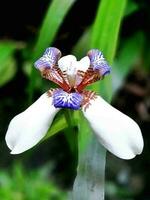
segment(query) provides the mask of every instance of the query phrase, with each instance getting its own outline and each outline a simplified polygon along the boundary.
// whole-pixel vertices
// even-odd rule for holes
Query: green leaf
[[[124,14],[125,6],[127,1],[125,0],[122,1],[118,0],[112,1],[114,0],[102,0],[99,7],[96,18],[94,23],[93,30],[91,45],[92,48],[100,48],[101,52],[102,51],[109,62],[111,65],[113,60],[115,54],[117,43],[118,36],[121,20]]]
[[[86,55],[89,49],[91,35],[92,31],[90,26],[87,30],[85,30],[83,34],[79,40],[74,47],[72,51],[73,55],[75,55],[79,58],[83,57],[83,55]]]
[[[14,43],[10,41],[1,41],[0,44],[0,63],[1,65],[4,61],[5,62],[6,59],[13,54],[16,48],[16,47],[15,43]]]
[[[40,29],[39,34],[37,41],[35,45],[34,51],[32,59],[33,62],[42,55],[46,48],[52,44],[60,27],[63,22],[65,17],[71,8],[75,1],[76,0],[53,0],[51,4],[49,6],[46,14],[43,21],[42,25]],[[34,89],[36,85],[41,85],[42,78],[39,75],[34,68],[31,68],[31,74],[28,88],[29,98],[29,104],[32,100],[33,94],[34,93]],[[45,138],[46,139],[62,130],[67,127],[67,124],[64,118],[62,116],[62,118],[55,122],[54,122],[52,126],[48,132]]]
[[[66,124],[66,120],[64,116],[65,115],[60,115],[62,116],[58,118],[57,121],[54,122],[48,131],[44,139],[44,140],[47,139],[52,136],[68,127],[67,122]]]
[[[62,200],[66,200],[67,196],[66,192],[57,186],[52,179],[49,179],[49,177],[52,172],[52,164],[50,163],[46,164],[48,165],[43,166],[38,169],[34,169],[26,170],[23,165],[19,162],[15,162],[13,166],[8,170],[7,168],[3,169],[0,170],[0,185],[1,183],[0,192],[0,196],[2,200],[39,200],[37,199],[46,200],[51,199]]]
[[[45,140],[54,135],[58,133],[63,131],[65,135],[69,145],[71,152],[74,154],[76,150],[76,142],[75,144],[76,134],[75,127],[77,126],[78,118],[78,113],[77,111],[75,112],[68,110],[62,110],[62,114],[61,112],[58,117],[54,121],[51,126],[43,140]]]
[[[126,7],[125,12],[125,17],[130,15],[139,9],[139,8],[138,4],[134,1],[133,0],[129,0]]]
[[[142,53],[144,42],[144,37],[142,33],[140,32],[138,33],[137,33],[133,36],[124,42],[122,48],[121,47],[118,54],[113,64],[112,71],[113,92],[115,92],[122,84],[125,78],[134,66],[139,60],[140,56]]]
[[[63,22],[64,19],[66,15],[72,6],[75,1],[76,0],[53,0],[48,9],[42,24],[37,41],[36,46],[35,44],[35,49],[33,58],[36,59],[44,53],[45,48],[52,44],[55,38],[59,28]]]
[[[112,0],[102,0],[100,4],[95,21],[93,27],[91,46],[93,48],[97,48],[101,50],[108,61],[110,65],[112,65],[116,50],[117,46],[119,30],[121,23],[122,17],[124,16],[124,12],[127,1],[126,0],[120,1],[121,0],[116,0],[115,2]],[[97,84],[97,85],[93,87],[94,89],[98,90],[103,97],[109,101],[111,100],[112,94],[112,87],[111,80],[110,76],[101,81],[100,85]]]
[[[35,62],[35,60],[41,56],[46,48],[52,45],[53,42],[60,27],[63,22],[66,15],[75,1],[76,0],[53,0],[51,4],[49,6],[46,14],[43,21],[42,25],[40,29],[38,38],[36,43],[35,46],[32,58],[32,61]],[[29,101],[31,101],[33,96],[34,89],[36,82],[37,76],[39,76],[39,75],[33,67],[32,69],[29,84],[28,88],[29,96]]]
[[[14,58],[13,57],[14,52],[16,49],[16,47],[14,43],[12,42],[0,42],[0,78],[1,76],[0,81],[0,87],[2,86],[11,80],[14,76],[16,72],[16,63]]]
[[[104,199],[104,192],[105,166],[105,162],[106,150],[101,146],[97,140],[96,136],[93,134],[89,126],[87,126],[87,122],[83,118],[82,123],[81,130],[79,136],[80,145],[79,146],[79,158],[78,163],[79,161],[77,172],[77,176],[74,183],[73,194],[73,199],[76,200],[82,199],[91,200],[100,200]]]
[[[75,180],[73,191],[73,199],[76,200],[80,199],[93,200],[104,200],[104,178],[105,170],[106,150],[101,146],[96,138],[92,132],[92,129],[90,132],[89,126],[85,120],[81,117],[80,121],[82,121],[78,138],[79,152],[79,160],[78,167],[77,176]],[[89,45],[89,48],[97,48],[101,50],[106,58],[109,62],[109,64],[112,64],[116,50],[120,26],[122,18],[124,14],[124,10],[126,5],[126,1],[115,0],[101,0],[95,20],[93,27],[91,38],[91,45]],[[92,85],[90,88],[94,90],[99,91],[102,96],[109,101],[111,100],[112,92],[112,85],[111,80],[108,76],[105,79]]]

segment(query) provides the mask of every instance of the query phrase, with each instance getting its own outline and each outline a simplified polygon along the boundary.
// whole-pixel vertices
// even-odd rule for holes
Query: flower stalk
[[[91,133],[92,131],[85,120],[81,127],[85,129],[83,130],[82,130],[81,134],[78,135],[78,141],[79,155],[78,162],[77,175],[74,183],[72,197],[73,200],[80,200],[84,199],[89,200],[103,200],[104,198],[104,194],[105,174],[105,170],[106,154],[106,150],[103,146],[98,143],[96,136]]]
[[[96,161],[94,164],[86,155],[86,151],[84,157],[82,151],[79,150],[79,161],[78,165],[77,176],[75,180],[73,191],[73,200],[85,199],[90,200],[103,200],[104,198],[105,189],[104,185],[105,175],[106,150],[99,143],[98,145],[99,151],[99,155],[96,156],[97,149],[97,145],[93,145],[91,149],[89,144],[93,144],[95,140],[94,136],[89,138],[88,139],[89,143],[87,144],[91,152],[88,152],[88,154],[92,154],[92,156],[96,155],[95,159]],[[89,36],[89,38],[92,38],[91,47],[96,47],[102,49],[110,63],[112,64],[116,49],[118,37],[121,22],[124,12],[126,6],[127,0],[122,1],[116,0],[117,1],[111,0],[101,0],[98,8],[97,13],[94,24],[92,28],[92,35]],[[110,79],[106,80],[106,78],[101,84],[97,84],[94,89],[100,92],[105,99],[110,102],[112,95],[112,90],[111,86]],[[99,170],[101,170],[100,174],[102,175],[98,174],[97,180],[90,174],[95,174],[94,170],[95,166],[99,166]],[[94,188],[88,187],[88,177],[90,177],[90,182]],[[83,135],[84,131],[81,124],[80,135]],[[87,165],[90,165],[91,171],[88,170]],[[81,158],[84,159],[84,162],[81,162]],[[80,172],[83,167],[84,171]],[[84,141],[87,139],[85,136]],[[77,141],[80,143],[82,140]],[[111,129],[110,132],[111,135]]]

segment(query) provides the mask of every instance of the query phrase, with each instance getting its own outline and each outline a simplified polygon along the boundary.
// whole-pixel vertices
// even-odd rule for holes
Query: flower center
[[[47,79],[57,84],[61,89],[56,89],[48,91],[49,96],[53,97],[53,105],[58,108],[70,108],[75,110],[80,109],[83,105],[85,109],[90,105],[90,100],[96,96],[94,92],[90,91],[86,91],[84,90],[86,86],[91,84],[97,81],[102,79],[106,74],[110,73],[110,68],[104,58],[102,53],[97,49],[93,49],[88,52],[86,56],[79,61],[77,61],[76,57],[72,55],[65,56],[61,57],[61,52],[57,48],[51,47],[46,49],[43,56],[35,62],[35,67],[40,70],[42,76]]]
[[[66,92],[62,89],[52,89],[47,92],[47,94],[48,96],[53,98],[53,105],[57,108],[67,108],[75,110],[81,109],[79,108],[83,107],[85,111],[89,106],[90,105],[90,101],[91,99],[95,99],[97,97],[95,93],[96,92],[91,91],[87,91],[85,90],[81,93],[73,91],[70,93]]]

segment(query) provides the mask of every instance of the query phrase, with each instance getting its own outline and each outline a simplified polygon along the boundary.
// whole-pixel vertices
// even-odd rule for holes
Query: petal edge
[[[98,139],[102,145],[112,153],[119,157],[123,159],[131,159],[142,152],[143,148],[143,140],[140,128],[139,127],[136,122],[129,117],[113,107],[109,104],[103,99],[99,96],[94,100],[90,101],[91,105],[84,112],[84,107],[82,110],[85,117],[88,120]]]
[[[55,108],[52,104],[52,98],[48,97],[46,93],[44,93],[39,99],[23,112],[14,117],[11,121],[8,128],[5,139],[8,147],[10,148],[11,152],[11,154],[18,154],[23,152],[31,148],[37,144],[45,135],[47,132],[52,122],[55,115],[55,114],[60,110]]]

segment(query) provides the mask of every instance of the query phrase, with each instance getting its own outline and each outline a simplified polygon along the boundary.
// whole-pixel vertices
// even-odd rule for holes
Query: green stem
[[[47,47],[51,46],[62,23],[65,17],[72,6],[74,4],[75,0],[51,0],[45,16],[42,23],[34,50],[32,57],[32,62],[35,62],[44,52]],[[39,75],[34,68],[30,68],[32,69],[28,87],[29,102],[31,102],[33,97],[35,85],[36,85],[37,77]]]
[[[74,117],[74,114],[72,110],[68,109],[67,108],[64,112],[64,117],[65,115],[66,122],[68,126],[66,129],[65,134],[65,135],[70,147],[70,149],[73,155],[74,155],[76,150],[76,146],[75,143],[74,138],[76,134],[75,128],[76,124]]]
[[[79,136],[78,140],[79,146],[79,160],[77,172],[77,177],[76,177],[73,189],[73,200],[104,200],[104,193],[105,189],[104,187],[105,173],[106,151],[99,143],[94,135],[93,131],[89,127],[86,121],[81,118],[81,130],[79,130]],[[101,0],[93,27],[93,31],[91,36],[92,40],[89,48],[97,48],[101,50],[111,66],[116,50],[118,37],[121,20],[124,14],[124,11],[127,0]],[[112,88],[111,79],[107,77],[107,78],[100,83],[92,85],[91,89],[100,93],[107,101],[111,101],[112,92]]]
[[[99,143],[95,135],[92,135],[88,144],[88,147],[85,152],[82,152],[82,154],[79,154],[79,160],[78,165],[77,176],[75,180],[73,191],[73,200],[103,200],[104,198],[104,194],[105,174],[105,163],[106,151]],[[94,147],[94,151],[93,153],[93,149]]]

